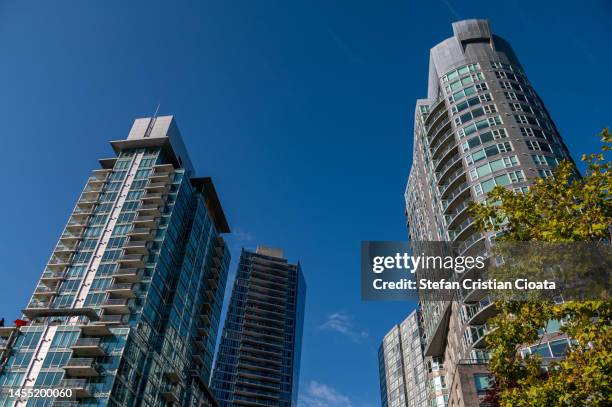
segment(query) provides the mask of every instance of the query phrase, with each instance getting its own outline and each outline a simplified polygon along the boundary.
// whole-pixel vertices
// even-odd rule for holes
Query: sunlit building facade
[[[211,178],[197,178],[173,116],[136,119],[126,140],[111,141],[115,157],[100,160],[101,167],[91,173],[28,304],[23,311],[24,327],[0,327],[0,386],[12,389],[67,389],[71,397],[22,398],[1,394],[0,405],[66,405],[113,406],[216,405],[207,386],[210,377],[230,256],[222,235],[230,231]]]
[[[300,264],[291,264],[283,256],[282,250],[259,246],[255,252],[242,250],[228,311],[226,316],[210,389],[222,407],[239,406],[268,406],[289,407],[297,404],[306,287]]]
[[[382,407],[427,407],[427,375],[423,352],[422,332],[419,319],[419,313],[415,310],[403,321],[394,327],[386,334],[378,351],[381,400]]]
[[[534,178],[551,176],[553,170],[560,160],[571,158],[545,106],[527,78],[524,70],[508,42],[492,33],[487,20],[465,20],[453,24],[453,35],[430,50],[428,96],[416,102],[412,166],[405,194],[406,210],[410,239],[414,241],[449,241],[457,245],[459,255],[486,255],[495,236],[477,231],[468,211],[470,202],[482,201],[495,186],[503,186],[519,193],[525,192]],[[421,299],[421,316],[429,376],[428,395],[430,406],[487,406],[488,402],[485,396],[489,375],[486,365],[489,357],[483,340],[489,329],[486,321],[495,314],[495,307],[483,291],[462,292],[456,302]]]

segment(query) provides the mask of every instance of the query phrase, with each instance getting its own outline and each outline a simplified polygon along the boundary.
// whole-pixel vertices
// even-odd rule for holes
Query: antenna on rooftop
[[[147,128],[143,137],[145,138],[150,136],[150,134],[153,128],[157,118],[158,112],[160,107],[160,103],[159,102],[152,117],[149,122],[149,124]]]

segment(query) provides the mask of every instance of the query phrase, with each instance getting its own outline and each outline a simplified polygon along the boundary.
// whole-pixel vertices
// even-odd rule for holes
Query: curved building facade
[[[493,236],[478,232],[467,210],[470,202],[483,200],[495,186],[500,185],[520,193],[525,191],[535,178],[551,176],[554,168],[560,161],[571,157],[542,101],[530,83],[519,61],[508,42],[492,33],[487,20],[465,20],[453,24],[453,35],[431,49],[429,67],[428,96],[416,102],[414,134],[413,161],[405,194],[408,228],[411,241],[450,241],[458,244],[460,255],[485,254]],[[486,365],[488,357],[483,338],[487,331],[487,319],[494,314],[494,306],[487,300],[466,292],[459,302],[421,301],[421,311],[429,378],[428,406],[466,406],[487,405],[484,396],[488,379]]]

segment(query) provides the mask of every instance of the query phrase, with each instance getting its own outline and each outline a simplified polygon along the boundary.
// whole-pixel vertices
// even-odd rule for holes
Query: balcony
[[[96,312],[93,308],[72,308],[74,307],[58,308],[53,306],[50,301],[33,301],[29,303],[27,308],[22,310],[22,313],[30,319],[41,317],[63,317],[84,316],[88,318],[92,321],[98,320],[99,318]]]
[[[90,176],[87,181],[88,185],[91,185],[92,187],[96,187],[100,186],[105,183],[107,179],[107,174],[103,174],[99,176],[95,175]]]
[[[430,146],[435,146],[437,143],[439,137],[444,134],[444,130],[447,130],[453,128],[450,125],[450,119],[447,119],[443,121],[435,126],[429,127],[427,130],[427,136],[428,142]]]
[[[160,205],[164,203],[167,196],[166,194],[158,193],[145,193],[145,194],[141,199],[143,204],[156,204]]]
[[[135,253],[144,255],[148,254],[147,243],[146,241],[134,241],[130,240],[125,244],[123,248],[126,253]]]
[[[478,248],[482,245],[478,245],[479,242],[485,242],[485,236],[480,233],[476,233],[471,235],[468,239],[462,242],[458,245],[457,249],[460,255],[465,255],[474,248]],[[486,253],[484,255],[486,258]]]
[[[497,314],[497,310],[494,303],[492,301],[490,296],[487,296],[474,305],[469,308],[468,315],[471,318],[466,322],[470,325],[481,325]]]
[[[72,254],[77,248],[78,245],[76,240],[72,242],[68,243],[61,242],[55,247],[54,254],[60,256],[68,256]]]
[[[64,244],[68,246],[74,244],[76,247],[76,243],[81,239],[83,235],[81,232],[77,232],[77,233],[66,230],[61,236],[59,240],[62,244]]]
[[[0,338],[9,338],[13,332],[19,331],[18,330],[18,328],[14,326],[9,327],[7,326],[2,326],[4,327],[0,327]]]
[[[104,317],[103,315],[98,323],[92,323],[80,325],[81,331],[83,335],[91,336],[96,337],[107,336],[112,334],[108,326],[103,323],[100,323]]]
[[[91,208],[96,204],[98,203],[97,198],[87,197],[81,197],[77,202],[76,206],[80,208]]]
[[[153,166],[153,172],[155,175],[162,174],[172,174],[174,171],[174,166],[171,164],[159,164]]]
[[[455,135],[451,128],[448,132],[444,137],[443,137],[439,139],[439,140],[437,144],[430,147],[430,151],[432,151],[432,159],[436,159],[438,155],[438,153],[442,151],[442,147],[443,147],[447,146],[450,141],[455,142]]]
[[[207,279],[208,285],[208,287],[214,290],[215,290],[218,288],[218,284],[217,279],[212,278],[208,278],[210,279]]]
[[[455,241],[460,240],[459,237],[461,237],[464,233],[466,231],[474,224],[472,219],[469,217],[462,222],[454,229],[448,230],[448,236],[450,240],[454,242]]]
[[[453,204],[457,201],[459,197],[467,193],[469,194],[470,188],[468,182],[464,182],[459,185],[450,193],[446,199],[441,200],[443,208],[445,212],[450,208],[453,208]]]
[[[148,228],[135,228],[130,231],[129,231],[127,235],[134,239],[148,240],[153,240],[154,236],[152,231]]]
[[[444,199],[447,192],[452,190],[451,187],[453,187],[458,181],[462,179],[465,181],[465,175],[466,173],[462,166],[460,166],[447,177],[448,181],[443,184],[439,185],[438,190],[442,199]]]
[[[157,224],[155,215],[153,216],[139,215],[133,222],[135,228],[156,228]]]
[[[85,209],[82,209],[77,207],[73,212],[72,217],[70,217],[76,221],[84,223],[87,221],[88,217],[92,215],[93,211],[93,207]]]
[[[275,357],[258,352],[250,352],[241,350],[239,353],[239,357],[242,359],[251,360],[256,362],[265,364],[268,363],[277,366],[282,366],[282,361],[279,357]]]
[[[106,315],[122,315],[129,314],[130,311],[127,299],[108,299],[103,303],[101,304],[101,308],[104,310]]]
[[[194,352],[192,355],[194,361],[197,365],[202,366],[204,365],[204,361],[203,354],[199,352]]]
[[[105,351],[101,348],[100,343],[100,338],[79,338],[74,345],[71,346],[74,355],[89,357],[97,357],[105,355]]]
[[[63,280],[66,276],[66,272],[62,271],[46,271],[42,274],[41,281],[42,282],[46,284],[52,283],[56,283],[59,281]]]
[[[168,186],[167,188],[168,183],[163,181],[161,182],[151,182],[146,186],[145,187],[145,191],[155,193],[167,193],[168,191]]]
[[[127,282],[131,283],[138,282],[140,279],[137,268],[120,268],[115,270],[112,275],[117,282]]]
[[[471,201],[469,200],[465,200],[460,204],[456,206],[452,212],[444,216],[446,223],[448,228],[452,228],[456,220],[460,219],[462,214],[468,213],[467,210]]]
[[[159,173],[161,174],[154,174],[149,177],[151,183],[157,183],[168,184],[171,182],[170,175],[168,174],[163,174]]]
[[[88,185],[83,191],[81,195],[82,198],[97,198],[102,191],[102,185],[96,188],[92,187],[93,186]]]
[[[476,349],[485,347],[485,341],[484,339],[490,331],[488,324],[476,326],[469,326],[464,333],[464,338],[466,345],[471,346]]]
[[[66,230],[76,233],[80,232],[86,227],[86,223],[82,221],[81,221],[71,218],[71,219],[66,226]]]
[[[62,271],[71,264],[69,259],[54,257],[50,259],[48,263],[47,268],[48,269],[56,271]]]
[[[209,327],[207,326],[202,326],[197,329],[197,334],[198,336],[203,338],[208,337],[209,333]]]
[[[39,298],[48,298],[53,296],[57,294],[58,290],[58,287],[38,286],[34,291],[33,296]]]
[[[83,398],[87,398],[92,397],[93,391],[87,379],[65,379],[60,382],[58,388],[71,389],[74,397],[78,399]]]
[[[100,324],[111,325],[119,325],[123,324],[123,319],[122,315],[102,315],[100,318],[99,322]]]
[[[98,179],[105,180],[110,172],[112,171],[111,169],[107,169],[101,168],[103,169],[97,169],[92,171],[92,176]]]
[[[117,260],[117,264],[118,263],[126,268],[141,268],[145,266],[145,262],[144,257],[140,254],[125,254]]]
[[[169,382],[174,383],[178,383],[180,380],[180,376],[175,370],[172,370],[164,372],[164,374]]]
[[[67,375],[75,377],[91,377],[98,376],[99,372],[94,358],[73,358],[67,361],[69,362],[63,367]]]
[[[166,385],[161,389],[160,393],[160,397],[166,401],[167,402],[173,404],[178,404],[179,400],[178,394],[174,385]]]
[[[114,283],[106,290],[110,295],[116,298],[135,298],[135,293],[133,289],[133,284],[129,283]]]
[[[145,204],[143,203],[138,209],[139,216],[160,216],[161,212],[160,211],[159,205],[155,204]]]

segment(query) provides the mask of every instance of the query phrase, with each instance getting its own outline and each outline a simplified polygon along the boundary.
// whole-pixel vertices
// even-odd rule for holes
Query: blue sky
[[[610,124],[611,6],[607,1],[559,2],[508,0],[504,2],[398,1],[378,2],[340,1],[283,2],[279,1],[169,2],[145,1],[0,2],[0,117],[3,154],[0,167],[7,183],[0,204],[4,219],[0,242],[0,313],[12,321],[26,303],[88,175],[98,158],[113,155],[107,141],[126,137],[133,118],[151,115],[160,102],[160,114],[175,114],[199,175],[212,175],[234,234],[230,239],[235,259],[241,247],[253,248],[257,243],[283,247],[291,261],[301,260],[308,285],[301,383],[302,407],[379,406],[377,347],[384,333],[415,306],[408,303],[362,303],[359,298],[359,244],[361,240],[400,240],[406,237],[402,195],[410,166],[414,100],[426,96],[428,49],[452,34],[450,22],[465,18],[490,18],[494,32],[510,41],[575,157],[597,148],[596,132]]]

